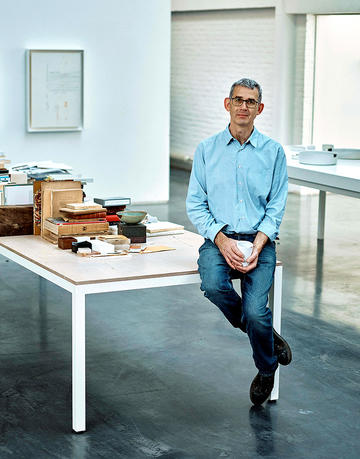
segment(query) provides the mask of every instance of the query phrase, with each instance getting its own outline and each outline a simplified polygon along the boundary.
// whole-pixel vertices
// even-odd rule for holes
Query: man
[[[254,120],[264,109],[261,87],[256,81],[244,78],[232,84],[229,96],[225,98],[224,105],[230,116],[230,123],[225,130],[201,142],[195,153],[186,204],[189,217],[205,240],[199,251],[198,267],[202,282],[201,289],[206,297],[218,307],[233,326],[247,333],[252,347],[254,360],[258,373],[250,386],[250,398],[254,405],[262,404],[270,395],[274,384],[274,374],[279,363],[287,366],[293,357],[287,342],[273,330],[271,310],[267,307],[268,294],[272,284],[276,264],[275,241],[284,212],[287,195],[287,174],[285,154],[281,145],[258,131],[254,126]],[[246,260],[237,246],[238,239],[253,242],[252,254]],[[241,279],[241,297],[234,291],[232,279]]]

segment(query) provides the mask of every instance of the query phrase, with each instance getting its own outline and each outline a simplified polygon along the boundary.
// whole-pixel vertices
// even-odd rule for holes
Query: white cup
[[[247,258],[251,255],[253,247],[253,243],[252,243],[249,241],[243,240],[239,240],[241,241],[237,241],[237,246],[239,250],[243,253],[245,260],[247,260]],[[248,265],[247,261],[243,262],[243,266],[248,266]]]

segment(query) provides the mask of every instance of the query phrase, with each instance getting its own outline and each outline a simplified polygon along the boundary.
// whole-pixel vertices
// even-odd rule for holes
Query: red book
[[[119,222],[120,220],[120,218],[116,215],[107,215],[106,217],[106,221],[111,222]]]

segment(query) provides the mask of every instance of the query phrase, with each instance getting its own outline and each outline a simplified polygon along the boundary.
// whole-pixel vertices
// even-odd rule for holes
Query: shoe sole
[[[250,399],[253,405],[256,406],[260,406],[266,402],[270,397],[274,386],[274,381],[273,383],[270,391],[268,395],[260,398],[254,396],[253,393],[253,388],[255,381],[255,379],[254,379],[250,387]]]
[[[271,393],[266,399],[262,401],[257,400],[253,400],[250,396],[251,403],[254,405],[252,406],[260,406],[264,404],[270,397]]]
[[[286,366],[290,364],[292,360],[292,352],[290,347],[286,340],[275,331],[275,329],[273,329],[273,333],[276,337],[277,338],[283,342],[285,347],[284,346],[284,351],[285,351],[288,357],[288,358],[286,361],[282,362],[279,360],[278,360],[281,365]]]

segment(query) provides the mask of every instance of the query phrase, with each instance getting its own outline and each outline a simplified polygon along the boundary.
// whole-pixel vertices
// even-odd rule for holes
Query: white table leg
[[[281,331],[281,321],[282,299],[282,279],[283,265],[277,265],[275,271],[274,276],[274,280],[272,290],[270,294],[270,306],[272,307],[273,319],[273,327],[280,335]],[[278,400],[279,396],[279,367],[275,374],[274,386],[270,396],[271,401]]]
[[[318,234],[317,238],[321,240],[325,239],[324,238],[324,233],[325,217],[326,197],[326,192],[320,190],[319,193],[318,217]]]
[[[86,405],[85,372],[85,294],[78,288],[73,291],[72,296],[72,402],[73,430],[76,432],[86,431]]]

